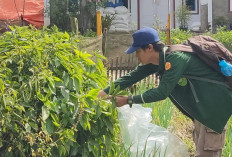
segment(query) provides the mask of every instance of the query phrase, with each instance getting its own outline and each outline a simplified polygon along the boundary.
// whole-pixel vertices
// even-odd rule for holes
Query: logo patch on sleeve
[[[170,69],[171,69],[171,63],[170,62],[166,62],[165,65],[165,69],[166,71]]]

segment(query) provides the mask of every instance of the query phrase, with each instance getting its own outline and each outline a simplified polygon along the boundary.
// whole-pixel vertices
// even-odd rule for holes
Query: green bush
[[[7,32],[0,36],[0,154],[3,156],[98,156],[116,156],[118,148],[117,141],[117,137],[119,130],[116,119],[116,109],[104,101],[99,101],[97,98],[98,90],[106,86],[107,80],[106,70],[103,66],[102,59],[103,57],[95,53],[95,58],[96,62],[93,62],[90,54],[78,51],[78,39],[71,37],[66,33],[59,32],[57,28],[38,30],[32,27],[14,27],[11,32]]]
[[[216,33],[211,35],[212,37],[219,41],[231,52],[232,52],[232,31],[230,31],[226,30],[226,27],[222,27],[218,28]]]
[[[86,34],[85,32],[83,36],[86,37],[96,37],[97,35],[98,34],[91,29],[87,29]]]
[[[180,44],[184,42],[187,42],[187,39],[193,36],[192,32],[191,34],[189,30],[188,31],[184,31],[179,29],[172,29],[171,32],[171,44]],[[167,37],[166,32],[162,31],[160,31],[159,34],[161,41],[165,42],[166,44]]]

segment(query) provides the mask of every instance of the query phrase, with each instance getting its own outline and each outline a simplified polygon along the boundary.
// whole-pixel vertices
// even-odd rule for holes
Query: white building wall
[[[157,17],[161,26],[165,28],[167,23],[168,9],[168,0],[140,0],[140,28],[145,27],[153,27],[155,23],[156,25],[157,23],[155,17]],[[210,0],[199,0],[199,14],[191,14],[191,18],[189,22],[189,26],[188,26],[190,29],[195,26],[200,25],[200,5],[203,4],[208,3],[208,20],[211,24],[212,22],[212,1]],[[131,0],[131,10],[132,20],[135,25],[137,25],[138,19],[137,4],[137,0]],[[173,0],[170,0],[171,20],[171,28],[174,28],[174,20],[176,29],[179,25],[178,26],[178,21],[173,19],[174,18],[173,13],[174,13],[173,6]],[[175,11],[178,7],[178,6],[182,4],[182,0],[176,0],[175,3]]]
[[[131,0],[131,15],[132,25],[134,26],[131,26],[135,29],[133,30],[137,30],[137,27],[138,23],[137,22],[138,18],[137,14],[138,16],[137,9],[137,0]]]
[[[190,29],[194,27],[195,26],[200,26],[200,5],[198,6],[199,8],[198,7],[199,11],[199,14],[194,13],[192,14],[191,15],[190,21],[188,23],[188,28]],[[182,0],[176,0],[175,10],[177,10],[177,9],[181,4],[182,6]],[[176,18],[176,28],[179,27],[179,23]]]
[[[167,22],[168,8],[168,2],[163,0],[140,0],[140,28],[147,27],[152,27],[155,25],[153,24],[159,23],[164,27],[166,27]],[[137,24],[138,20],[137,4],[137,0],[131,0],[131,7],[132,21]]]

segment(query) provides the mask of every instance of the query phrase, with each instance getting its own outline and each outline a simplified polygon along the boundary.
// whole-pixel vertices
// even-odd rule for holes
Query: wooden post
[[[74,17],[70,17],[71,25],[71,29],[73,33],[77,35],[78,33],[79,28],[78,27],[78,22],[77,18]]]
[[[101,36],[102,34],[102,26],[101,15],[100,11],[97,11],[96,17],[97,15],[97,21],[96,19],[97,23],[96,22],[97,25],[97,36]]]
[[[170,0],[168,0],[168,13],[167,26],[167,38],[166,45],[171,45],[171,33],[170,31],[171,27],[170,29],[171,25],[170,27],[171,23],[169,22],[171,22],[170,9]]]
[[[115,70],[116,68],[115,72],[116,70],[115,79],[115,80],[118,79],[118,56],[116,59],[116,63]]]
[[[113,58],[111,61],[111,81],[113,81],[113,68],[114,64],[113,63]]]
[[[121,78],[122,74],[122,68],[123,70],[122,63],[122,55],[120,58],[120,66],[119,64],[120,68],[120,75],[119,75]]]

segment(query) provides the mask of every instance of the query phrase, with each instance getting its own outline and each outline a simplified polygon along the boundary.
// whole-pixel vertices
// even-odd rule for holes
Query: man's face
[[[136,56],[141,64],[144,65],[151,63],[150,62],[150,56],[149,49],[148,48],[144,50],[142,48],[138,48],[140,49],[136,50]]]

